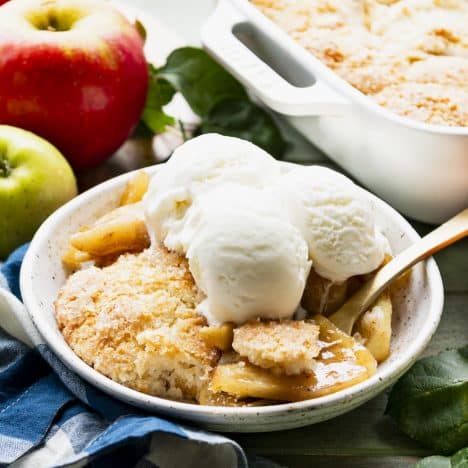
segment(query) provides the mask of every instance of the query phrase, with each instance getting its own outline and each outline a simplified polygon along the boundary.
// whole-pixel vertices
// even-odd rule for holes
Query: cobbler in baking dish
[[[54,305],[59,329],[74,352],[96,370],[131,389],[166,398],[209,405],[242,406],[309,399],[332,393],[369,378],[390,353],[392,306],[390,292],[385,292],[357,323],[351,337],[340,330],[326,317],[339,308],[389,257],[388,243],[375,224],[372,203],[348,178],[322,167],[292,167],[284,171],[281,164],[249,142],[217,135],[206,135],[184,143],[150,180],[143,170],[131,179],[120,197],[120,205],[72,235],[62,261],[71,272]]]
[[[263,13],[345,80],[381,105],[405,117],[433,124],[451,126],[468,126],[468,2],[464,0],[251,0]]]

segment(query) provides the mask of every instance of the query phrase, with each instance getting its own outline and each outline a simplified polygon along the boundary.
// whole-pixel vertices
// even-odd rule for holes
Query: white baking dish
[[[270,108],[286,116],[292,125],[358,180],[406,215],[425,222],[440,223],[468,205],[468,128],[435,126],[402,117],[383,108],[339,77],[267,18],[247,0],[222,0],[202,29],[202,43],[207,50]],[[247,42],[256,43],[261,52],[281,75],[275,71],[247,46]]]

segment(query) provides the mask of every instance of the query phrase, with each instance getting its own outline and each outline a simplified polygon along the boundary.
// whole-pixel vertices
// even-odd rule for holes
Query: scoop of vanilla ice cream
[[[274,192],[254,188],[231,185],[216,188],[199,197],[190,209],[189,220],[183,236],[191,272],[198,286],[207,297],[199,306],[199,310],[207,319],[210,324],[229,322],[240,324],[254,318],[278,319],[291,317],[299,304],[310,269],[307,246],[299,231],[290,223],[287,214],[280,206],[280,200],[275,198]]]
[[[363,191],[348,178],[332,170],[318,166],[310,166],[293,169],[282,176],[278,184],[278,189],[284,198],[292,223],[298,228],[308,245],[309,255],[318,274],[335,282],[343,282],[351,276],[368,273],[376,268],[382,263],[388,244],[375,225],[373,204]]]
[[[185,224],[185,217],[189,208],[197,196],[216,186],[229,183],[260,188],[270,186],[279,175],[280,171],[277,163],[268,153],[251,143],[241,139],[213,134],[206,134],[190,140],[175,150],[169,161],[160,168],[153,178],[144,200],[146,220],[151,237],[161,242],[169,249],[182,254],[184,250],[181,245],[180,234]]]

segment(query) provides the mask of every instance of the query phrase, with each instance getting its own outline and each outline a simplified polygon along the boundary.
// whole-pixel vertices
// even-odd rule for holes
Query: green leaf
[[[417,441],[444,454],[449,454],[460,449],[468,444],[468,345],[460,349],[448,351],[419,360],[395,385],[390,394],[386,411],[395,421],[401,430]]]
[[[153,109],[149,107],[146,107],[142,115],[141,119],[150,130],[154,133],[160,133],[165,131],[167,125],[174,125],[175,121],[173,117],[166,114],[161,110],[157,109]]]
[[[194,112],[204,118],[220,102],[227,99],[248,100],[247,94],[241,84],[221,66],[216,62],[201,49],[190,47],[185,47],[173,51],[168,58],[166,64],[158,70],[158,77],[166,79],[177,91],[180,91]]]
[[[175,93],[176,93],[176,89],[166,80],[159,75],[158,69],[153,66],[152,64],[148,63],[148,71],[150,83],[156,88],[157,93],[159,101],[161,105],[165,105],[169,103],[172,99]]]
[[[456,453],[451,457],[437,456],[433,456],[425,458],[419,461],[413,468],[468,468],[468,447],[462,449]]]
[[[419,461],[413,468],[452,468],[451,461],[450,463],[450,458],[442,456],[430,456],[432,457],[427,457]]]
[[[159,133],[165,130],[167,125],[175,125],[175,119],[171,116],[167,115],[163,110],[163,106],[170,102],[176,90],[165,80],[158,77],[156,69],[150,64],[148,64],[149,82],[146,101],[141,120],[149,130],[155,133]]]
[[[150,83],[146,105],[141,120],[145,127],[156,133],[164,131],[167,125],[175,125],[175,120],[163,112],[162,107],[171,100],[175,92],[180,92],[193,110],[202,118],[200,133],[215,132],[248,140],[263,148],[274,156],[280,158],[284,153],[287,146],[275,122],[267,112],[250,101],[246,92],[239,82],[200,48],[184,47],[172,52],[163,67],[157,69],[149,64]]]
[[[279,130],[270,115],[261,108],[249,101],[242,101],[226,100],[218,103],[207,116],[203,121],[199,131],[202,133],[209,133],[214,132],[229,136],[233,136],[248,140],[262,148],[277,158],[281,158],[286,150],[287,144],[283,139]]]

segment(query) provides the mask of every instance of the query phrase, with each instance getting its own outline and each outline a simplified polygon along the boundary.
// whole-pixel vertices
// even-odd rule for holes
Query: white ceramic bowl
[[[415,267],[410,285],[397,296],[393,325],[392,352],[386,362],[379,366],[376,374],[362,383],[330,395],[306,401],[261,407],[240,408],[214,407],[177,402],[148,395],[128,388],[109,379],[86,364],[70,349],[58,329],[55,319],[53,303],[67,276],[61,262],[61,256],[71,234],[116,206],[125,183],[134,175],[127,173],[97,186],[74,199],[54,213],[38,230],[25,257],[21,272],[21,289],[24,301],[34,323],[46,342],[62,361],[84,379],[114,397],[152,412],[192,421],[206,428],[225,431],[240,431],[244,432],[269,431],[299,427],[325,420],[351,410],[376,395],[391,384],[408,369],[424,349],[437,327],[443,307],[443,286],[438,268],[432,259]],[[389,240],[394,252],[399,252],[420,237],[404,218],[384,202],[369,194],[375,201],[378,221]],[[147,169],[150,174],[156,173],[158,165]]]

